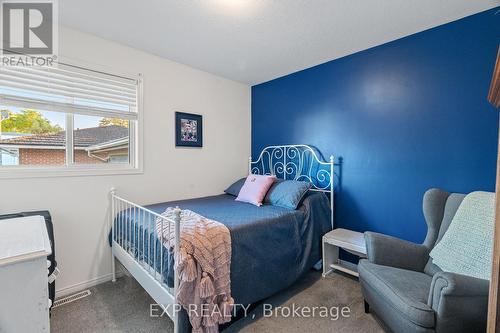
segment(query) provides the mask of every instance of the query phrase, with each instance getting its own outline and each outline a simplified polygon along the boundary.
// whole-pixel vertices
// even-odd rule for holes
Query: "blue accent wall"
[[[495,9],[478,14],[336,60],[252,87],[252,149],[254,156],[266,145],[304,143],[316,146],[326,158],[331,154],[341,158],[341,181],[336,191],[336,226],[361,231],[373,230],[420,243],[425,236],[426,228],[422,212],[422,196],[428,188],[437,187],[456,192],[468,192],[476,190],[494,191],[498,128],[498,112],[486,100],[500,39],[500,14],[495,16]]]

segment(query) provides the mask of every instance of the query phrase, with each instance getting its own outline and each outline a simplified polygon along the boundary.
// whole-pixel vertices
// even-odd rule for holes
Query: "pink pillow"
[[[264,198],[270,188],[274,182],[276,178],[275,176],[259,175],[249,175],[246,180],[239,193],[237,198],[234,200],[238,201],[245,202],[253,204],[257,206],[261,206]]]

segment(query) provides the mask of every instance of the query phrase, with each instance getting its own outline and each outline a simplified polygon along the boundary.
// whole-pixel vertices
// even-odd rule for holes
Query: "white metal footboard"
[[[175,297],[179,283],[177,274],[174,274],[174,287],[170,289],[165,282],[164,269],[165,261],[171,253],[171,249],[178,254],[180,234],[180,208],[175,209],[175,219],[172,220],[150,210],[118,196],[113,188],[110,193],[110,220],[112,240],[112,264],[113,282],[116,281],[115,264],[115,257],[119,261],[162,308],[174,322],[174,332],[178,332],[177,318],[178,306]],[[170,231],[175,232],[175,238],[164,239],[164,229],[170,235]],[[157,234],[157,224],[161,232]]]

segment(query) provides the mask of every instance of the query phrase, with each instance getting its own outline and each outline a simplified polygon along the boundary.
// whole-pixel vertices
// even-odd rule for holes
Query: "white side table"
[[[361,258],[366,258],[366,250],[365,241],[363,233],[353,231],[345,229],[339,228],[331,231],[324,235],[322,243],[323,249],[323,278],[335,270],[338,270],[352,275],[358,277],[359,275],[354,264],[348,266],[339,259],[339,247]]]

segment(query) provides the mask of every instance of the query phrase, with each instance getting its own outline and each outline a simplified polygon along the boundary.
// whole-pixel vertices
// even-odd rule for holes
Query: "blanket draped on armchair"
[[[434,263],[444,271],[471,276],[489,281],[491,275],[495,210],[495,193],[477,191],[471,193],[466,196],[460,205],[448,229],[440,240],[430,253]]]

